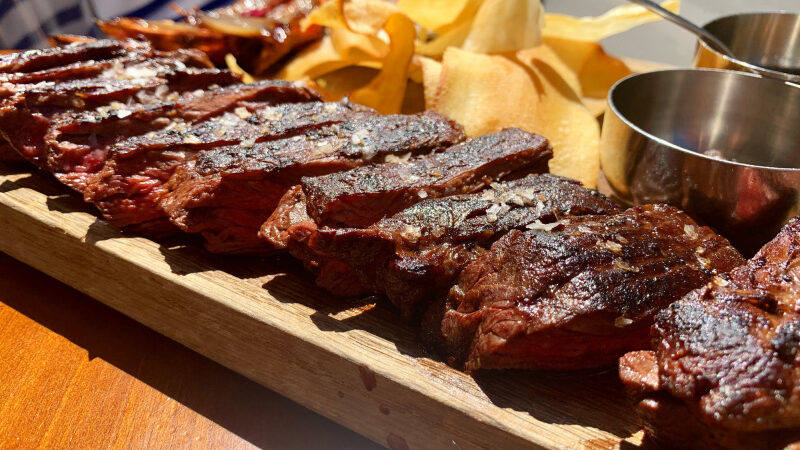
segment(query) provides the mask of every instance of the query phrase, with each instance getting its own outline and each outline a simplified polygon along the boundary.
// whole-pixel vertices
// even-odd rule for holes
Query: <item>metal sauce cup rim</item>
[[[702,37],[698,37],[698,43],[715,54],[721,57],[726,61],[733,64],[738,65],[752,71],[765,74],[770,77],[793,83],[800,83],[800,75],[795,75],[780,71],[770,69],[747,62],[727,55],[718,51],[712,46]],[[740,13],[727,15],[718,17],[706,23],[701,27],[707,30],[707,26],[718,21],[743,16],[766,15],[783,15],[800,16],[800,13],[782,10],[776,11],[767,11]]]
[[[608,95],[608,106],[620,120],[637,132],[654,141],[660,144],[678,151],[708,160],[720,163],[725,163],[743,167],[781,171],[792,172],[800,172],[800,168],[767,166],[744,163],[727,159],[715,158],[704,154],[678,145],[657,136],[643,129],[633,122],[617,108],[613,100],[614,94],[619,86],[627,81],[627,80],[651,74],[669,72],[708,72],[731,73],[737,76],[744,76],[763,80],[766,82],[781,83],[787,85],[792,88],[800,89],[800,84],[759,75],[760,74],[749,73],[732,70],[704,68],[674,68],[633,74],[625,77],[617,81],[611,88]]]

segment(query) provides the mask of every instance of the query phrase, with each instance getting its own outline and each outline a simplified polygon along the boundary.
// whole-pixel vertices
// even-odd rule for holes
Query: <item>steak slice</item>
[[[210,250],[216,252],[244,252],[263,251],[270,248],[258,236],[259,228],[271,214],[286,191],[299,183],[303,176],[317,176],[361,166],[383,158],[387,155],[418,154],[441,150],[464,140],[463,128],[441,115],[427,111],[422,114],[361,117],[306,132],[305,135],[259,143],[218,148],[200,153],[197,158],[179,167],[168,184],[171,194],[163,198],[162,205],[176,225],[183,230],[192,233],[202,233]]]
[[[182,132],[186,132],[194,122],[202,121],[235,109],[242,102],[254,102],[263,107],[277,102],[290,101],[309,101],[319,99],[315,92],[283,81],[266,81],[247,85],[237,84],[198,92],[180,97],[174,92],[171,100],[151,105],[129,106],[117,103],[78,115],[70,115],[51,127],[44,139],[48,155],[48,167],[63,183],[85,194],[88,202],[96,196],[94,190],[87,190],[87,185],[94,174],[104,167],[109,154],[118,152],[135,153],[138,144],[161,135],[173,135],[183,137]]]
[[[137,53],[130,55],[125,55],[106,60],[96,60],[80,61],[65,65],[28,73],[22,72],[13,72],[0,74],[0,82],[4,82],[16,84],[30,84],[48,81],[64,81],[76,79],[95,77],[112,68],[117,64],[122,64],[128,61],[146,61],[151,55]]]
[[[25,51],[12,54],[0,55],[0,73],[7,73],[22,72],[26,73],[45,70],[82,61],[97,60],[105,60],[120,56],[132,51],[146,52],[151,50],[150,44],[128,40],[117,40],[103,39],[59,47]]]
[[[87,126],[95,122],[114,122],[116,116],[107,121],[109,115],[119,114],[123,118],[138,108],[160,102],[177,100],[181,96],[188,98],[196,94],[195,89],[231,84],[238,81],[238,77],[229,72],[215,69],[188,66],[190,59],[182,59],[177,57],[172,58],[152,58],[139,61],[132,59],[116,64],[94,77],[74,79],[61,82],[46,81],[34,84],[8,84],[3,87],[8,94],[0,111],[0,131],[13,147],[30,161],[45,169],[55,172],[68,170],[53,164],[49,147],[53,142],[47,142],[48,135],[57,134],[65,127]],[[61,149],[55,148],[55,153],[73,151],[72,144],[67,144]],[[126,126],[109,133],[112,140],[122,131],[128,131]],[[86,136],[99,133],[95,130],[85,133]],[[168,113],[170,108],[164,108],[161,113]],[[86,152],[78,147],[78,153]]]
[[[270,106],[275,101],[267,102],[259,101],[255,99],[236,100],[236,108],[212,119],[200,122],[189,128],[171,128],[143,135],[138,135],[115,144],[115,154],[121,157],[130,157],[140,153],[173,148],[177,146],[196,146],[200,148],[208,148],[246,141],[258,142],[293,136],[312,129],[334,124],[360,116],[368,117],[378,115],[375,110],[345,100],[338,102],[326,102],[310,101],[302,103],[286,103]],[[280,98],[294,102],[306,100],[302,94],[292,98],[286,92]],[[307,100],[317,100],[316,96],[309,95]]]
[[[301,207],[292,210],[289,200],[284,203],[284,217],[290,217],[291,225],[285,228],[289,251],[317,275],[316,283],[336,296],[352,296],[373,293],[385,295],[408,318],[439,293],[451,287],[460,270],[509,230],[554,222],[566,216],[615,213],[620,209],[606,197],[582,187],[579,182],[546,174],[493,185],[480,193],[425,200],[365,229],[319,229],[310,217],[303,220]],[[343,277],[348,270],[353,274]]]
[[[726,240],[708,228],[699,226],[678,209],[662,205],[650,205],[630,209],[620,214],[569,218],[550,230],[512,231],[494,244],[490,250],[467,266],[448,295],[441,325],[442,349],[451,364],[462,365],[469,371],[481,369],[551,369],[566,370],[600,367],[612,364],[627,351],[646,348],[653,317],[658,311],[711,278],[742,263],[742,257]]]
[[[430,154],[400,162],[371,165],[318,177],[306,177],[301,181],[306,197],[308,212],[318,225],[356,227],[366,227],[424,199],[478,191],[492,182],[504,178],[548,171],[548,162],[552,157],[552,149],[546,138],[513,127],[497,133],[487,134],[454,146],[443,152]]]
[[[204,53],[194,50],[181,50],[170,53],[155,51],[145,45],[130,51],[126,51],[110,59],[91,59],[78,61],[31,72],[16,72],[0,73],[0,82],[19,84],[25,83],[30,84],[48,81],[63,81],[100,76],[107,78],[133,78],[149,75],[142,70],[152,70],[158,73],[160,64],[180,62],[184,67],[213,68],[213,65]],[[178,64],[176,68],[182,67]]]
[[[781,448],[800,441],[800,302],[800,219],[795,218],[748,262],[687,295],[658,314],[652,330],[652,351],[628,354],[621,361],[620,374],[635,402],[649,437],[662,445],[673,448]],[[679,423],[670,416],[675,413],[684,419]]]
[[[130,98],[144,102],[142,97],[153,97],[160,99],[155,92],[161,86],[176,92],[191,91],[204,88],[214,84],[225,85],[237,83],[241,79],[230,71],[210,68],[187,67],[184,63],[174,58],[157,58],[138,63],[123,70],[130,75],[120,76],[116,75],[116,69],[110,67],[111,77],[104,72],[95,77],[17,84],[5,83],[0,89],[1,104],[4,109],[9,107],[26,109],[47,107],[74,110],[82,110],[107,105],[112,101],[126,101]]]
[[[117,142],[105,151],[112,156],[98,173],[89,176],[84,194],[86,201],[94,202],[104,216],[114,225],[124,227],[164,217],[165,213],[158,205],[159,200],[166,191],[164,185],[177,167],[199,151],[217,146],[233,144],[246,140],[269,140],[272,127],[280,134],[274,138],[297,134],[311,127],[310,111],[321,110],[319,118],[327,123],[334,121],[334,115],[360,114],[365,115],[375,114],[369,110],[346,103],[334,104],[326,108],[314,91],[284,81],[274,80],[250,84],[232,86],[205,93],[201,96],[173,106],[172,116],[178,118],[160,131],[142,134]],[[311,102],[284,104],[284,102]]]

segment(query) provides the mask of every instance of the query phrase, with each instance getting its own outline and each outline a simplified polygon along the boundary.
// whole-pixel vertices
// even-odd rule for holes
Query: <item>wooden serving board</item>
[[[482,374],[475,379],[424,356],[413,330],[383,304],[344,304],[320,293],[291,260],[207,255],[200,246],[176,242],[159,244],[143,238],[125,236],[95,215],[92,209],[47,174],[31,172],[28,166],[0,165],[0,250],[70,285],[176,341],[392,449],[547,448],[637,448],[642,435],[613,369],[599,373],[542,373],[502,372]]]

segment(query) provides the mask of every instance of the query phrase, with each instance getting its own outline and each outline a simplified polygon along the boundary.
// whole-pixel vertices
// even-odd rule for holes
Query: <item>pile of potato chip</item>
[[[626,4],[598,17],[578,18],[555,14],[545,14],[539,0],[399,0],[395,3],[378,0],[329,0],[311,13],[305,23],[326,26],[329,32],[323,39],[288,62],[277,77],[286,79],[311,81],[331,101],[348,95],[351,100],[374,108],[383,113],[415,112],[428,108],[441,112],[463,124],[468,134],[474,136],[514,126],[549,137],[555,150],[550,172],[580,180],[589,187],[596,187],[599,162],[598,152],[600,131],[597,116],[603,111],[606,94],[614,82],[633,72],[624,62],[605,53],[598,40],[659,18],[640,7]],[[677,13],[679,1],[666,1],[663,6]]]

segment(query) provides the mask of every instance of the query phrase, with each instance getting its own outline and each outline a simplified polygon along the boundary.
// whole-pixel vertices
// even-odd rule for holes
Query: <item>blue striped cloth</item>
[[[218,8],[230,4],[234,0],[0,0],[0,49],[19,49],[47,47],[46,36],[54,34],[73,34],[97,36],[102,34],[92,22],[96,18],[103,20],[119,16],[138,17],[153,19],[176,18],[176,12],[169,6],[176,3],[185,9],[195,8],[208,9]]]

